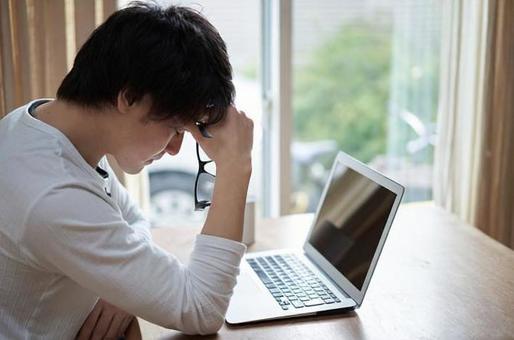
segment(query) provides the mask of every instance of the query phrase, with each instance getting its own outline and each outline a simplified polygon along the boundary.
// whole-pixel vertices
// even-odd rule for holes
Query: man
[[[187,8],[179,7],[160,8],[154,5],[135,4],[114,14],[93,33],[77,54],[73,67],[62,82],[55,99],[36,100],[10,113],[0,121],[0,288],[0,338],[64,339],[69,338],[115,338],[122,335],[135,315],[151,322],[188,333],[215,333],[222,325],[245,248],[241,241],[244,208],[251,170],[253,122],[232,106],[234,91],[230,66],[225,45],[215,28],[201,15]],[[152,242],[148,223],[116,178],[105,157],[109,153],[124,171],[134,174],[166,153],[177,155],[185,132],[191,134],[216,164],[217,174],[211,206],[202,232],[197,237],[189,264],[185,266]],[[199,121],[204,124],[212,138],[205,138],[196,126]]]

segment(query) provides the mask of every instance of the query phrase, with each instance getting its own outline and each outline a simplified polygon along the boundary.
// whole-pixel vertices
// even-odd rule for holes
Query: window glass
[[[291,146],[292,174],[291,212],[313,212],[316,208],[336,152],[341,150],[370,165],[407,187],[403,202],[432,199],[432,171],[435,124],[438,96],[441,6],[441,1],[420,0],[414,1],[298,0],[293,2],[293,112],[294,116],[293,141]]]

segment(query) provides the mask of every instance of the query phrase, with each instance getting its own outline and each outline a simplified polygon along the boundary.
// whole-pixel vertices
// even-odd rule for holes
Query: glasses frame
[[[204,173],[211,176],[215,178],[216,176],[206,170],[205,171],[205,166],[214,160],[203,161],[200,157],[199,145],[196,141],[196,152],[198,164],[198,171],[196,175],[194,189],[195,211],[201,211],[210,206],[212,202],[205,200],[198,200],[198,184],[200,176]],[[200,123],[196,123],[200,131],[204,137],[209,138],[213,138],[206,129],[204,124]]]

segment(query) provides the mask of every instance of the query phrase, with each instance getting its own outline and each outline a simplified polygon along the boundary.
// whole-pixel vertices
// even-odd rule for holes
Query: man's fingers
[[[191,123],[191,124],[186,125],[184,129],[190,133],[196,141],[200,143],[204,138],[198,127],[195,124]]]
[[[101,306],[98,302],[88,316],[86,320],[83,324],[77,336],[77,340],[86,340],[90,338],[93,330],[94,330],[96,323],[101,312]]]
[[[97,303],[84,323],[77,336],[77,339],[116,339],[124,334],[130,323],[135,318],[129,314],[101,299]]]
[[[134,316],[129,316],[131,317],[124,318],[120,327],[121,335],[124,335],[126,333],[127,329],[131,323],[135,318]]]
[[[129,324],[129,325],[125,332],[125,336],[126,340],[141,340],[142,338],[140,328],[138,323],[138,319],[134,317]]]
[[[120,336],[123,335],[125,329],[122,329],[123,323],[125,319],[127,319],[124,315],[120,314],[115,314],[104,337],[106,339],[116,339]]]
[[[106,313],[104,309],[100,315],[100,316],[94,328],[93,335],[92,333],[91,339],[95,340],[100,339],[104,339],[105,336],[108,330],[114,315],[110,313]]]

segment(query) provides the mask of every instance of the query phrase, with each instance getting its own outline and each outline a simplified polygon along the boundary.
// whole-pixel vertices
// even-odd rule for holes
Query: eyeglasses
[[[215,164],[205,153],[200,147],[198,143],[196,143],[196,151],[198,163],[198,170],[195,181],[194,193],[195,205],[195,210],[199,211],[203,210],[211,205],[212,195],[215,179],[215,173],[216,171]],[[203,136],[207,138],[213,138],[206,129],[204,124],[196,123]]]

